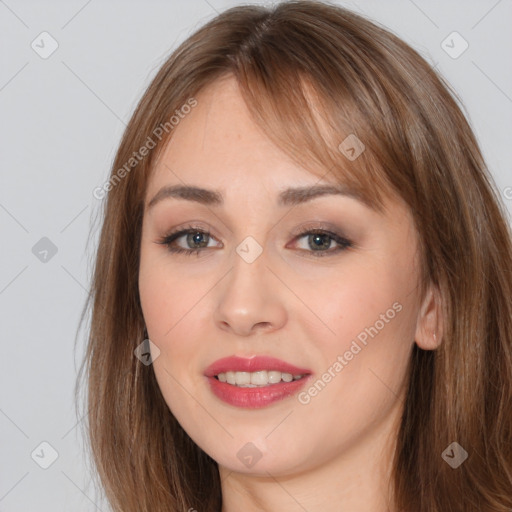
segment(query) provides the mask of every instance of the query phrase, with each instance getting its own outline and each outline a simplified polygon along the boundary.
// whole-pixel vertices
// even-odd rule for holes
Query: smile
[[[299,392],[304,386],[311,376],[311,371],[307,369],[298,367],[290,363],[268,356],[255,356],[250,358],[235,356],[231,356],[216,361],[206,368],[204,374],[207,379],[210,391],[223,402],[236,407],[254,409],[264,407],[292,396]]]

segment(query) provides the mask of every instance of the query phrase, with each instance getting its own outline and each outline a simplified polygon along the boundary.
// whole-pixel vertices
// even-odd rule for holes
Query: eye
[[[203,250],[210,247],[209,242],[213,240],[210,232],[193,226],[188,226],[187,228],[178,230],[167,235],[156,242],[162,245],[165,245],[171,253],[189,255],[196,254],[198,257]],[[306,238],[306,248],[300,249],[314,257],[322,257],[336,254],[353,246],[352,242],[341,235],[324,229],[312,229],[303,231],[294,237],[294,241]],[[176,244],[182,237],[187,247],[182,247]],[[338,245],[333,250],[332,246],[333,242]]]
[[[352,242],[341,235],[324,229],[313,229],[311,230],[303,231],[296,236],[294,240],[306,239],[306,252],[310,252],[312,257],[322,257],[336,254],[353,246]],[[331,250],[332,242],[335,242],[338,246]]]
[[[157,243],[167,246],[167,249],[172,253],[190,255],[195,254],[198,256],[203,249],[208,247],[208,243],[212,238],[210,232],[202,229],[190,226],[186,228],[178,230],[167,235],[158,241]],[[177,242],[184,237],[185,243],[188,247],[184,248],[177,245]]]

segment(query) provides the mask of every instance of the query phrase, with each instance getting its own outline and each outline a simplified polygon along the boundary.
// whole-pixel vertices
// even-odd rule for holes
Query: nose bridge
[[[252,236],[248,236],[235,247],[235,253],[233,256],[233,269],[232,271],[234,283],[242,287],[247,286],[248,288],[255,287],[260,283],[264,289],[267,278],[266,274],[268,273],[267,265],[269,265],[269,251],[265,248]]]

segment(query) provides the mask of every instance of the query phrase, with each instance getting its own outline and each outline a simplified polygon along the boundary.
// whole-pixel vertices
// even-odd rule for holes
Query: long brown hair
[[[512,510],[512,245],[506,214],[472,132],[450,87],[420,55],[390,32],[345,9],[325,3],[293,0],[269,8],[242,5],[225,11],[194,33],[165,62],[141,99],[127,127],[113,165],[89,299],[84,309],[92,312],[86,353],[79,375],[87,374],[87,433],[101,484],[115,512],[220,511],[222,499],[217,464],[188,437],[171,413],[160,392],[152,367],[143,365],[133,352],[146,336],[138,292],[138,272],[144,193],[155,160],[175,128],[156,141],[154,132],[211,82],[227,74],[235,76],[253,117],[280,147],[303,165],[321,169],[359,189],[368,201],[381,205],[384,193],[395,194],[409,205],[419,235],[423,267],[422,292],[430,282],[438,286],[442,296],[444,327],[442,343],[431,352],[414,345],[410,359],[408,387],[390,482],[397,510],[412,512],[483,511],[503,512]],[[443,460],[442,453],[453,442],[458,442],[469,456],[456,470]],[[352,162],[338,147],[350,135],[364,143],[365,151]],[[148,141],[149,136],[157,146],[127,169],[126,164]]]

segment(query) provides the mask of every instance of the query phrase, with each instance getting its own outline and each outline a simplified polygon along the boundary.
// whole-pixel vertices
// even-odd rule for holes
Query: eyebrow
[[[283,207],[286,206],[293,206],[307,202],[322,196],[333,195],[340,195],[353,198],[363,203],[373,209],[374,207],[366,200],[354,189],[344,185],[317,185],[315,186],[309,186],[292,188],[288,188],[280,192],[278,196],[278,205]],[[153,207],[164,199],[181,199],[191,201],[210,206],[222,206],[224,202],[221,192],[217,190],[210,190],[195,186],[183,185],[163,186],[148,203],[147,210]]]

